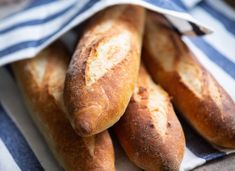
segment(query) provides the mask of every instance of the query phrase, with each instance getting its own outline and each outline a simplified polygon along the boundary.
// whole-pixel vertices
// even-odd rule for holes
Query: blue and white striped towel
[[[32,2],[25,6],[24,5],[22,10],[0,20],[0,66],[7,63],[24,58],[32,57],[49,44],[66,32],[97,12],[111,5],[128,3],[141,5],[149,9],[160,12],[165,14],[168,19],[173,23],[178,30],[186,34],[192,34],[192,31],[197,34],[203,34],[209,31],[207,28],[195,20],[183,10],[170,1],[162,0],[79,0],[68,0],[64,1],[52,0],[48,0],[32,1]],[[189,22],[184,22],[186,18]]]
[[[48,0],[17,0],[21,4],[8,9],[2,7],[0,2],[0,36],[0,66],[11,62],[17,60],[34,56],[38,52],[60,36],[98,11],[109,5],[120,3],[126,3],[126,0],[120,0],[116,1],[108,0],[68,0],[64,1]],[[235,47],[235,11],[221,0],[190,0],[190,4],[188,0],[147,0],[137,1],[128,1],[128,2],[142,5],[153,10],[164,13],[177,29],[186,34],[191,34],[192,30],[197,34],[202,34],[209,31],[204,25],[200,24],[182,11],[187,11],[201,22],[204,22],[214,30],[214,33],[203,37],[196,37],[192,38],[184,37],[184,40],[196,55],[201,63],[206,67],[230,95],[235,102]],[[55,171],[62,170],[54,159],[43,139],[28,115],[13,77],[7,67],[0,68],[0,171],[41,170]],[[186,135],[187,145],[185,156],[180,169],[185,170],[192,169],[213,159],[219,158],[233,152],[220,150],[210,145],[198,135],[185,123],[183,123],[184,130]],[[116,155],[117,161],[116,166],[118,171],[135,171],[140,170],[132,165],[125,157],[115,140]],[[186,19],[191,22],[186,22],[181,19]],[[176,3],[180,8],[177,7],[173,4]],[[63,37],[69,36],[69,33]]]

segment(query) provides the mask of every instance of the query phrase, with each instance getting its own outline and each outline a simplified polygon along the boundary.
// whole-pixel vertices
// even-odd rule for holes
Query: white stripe
[[[16,24],[31,20],[43,19],[56,13],[63,10],[64,9],[71,5],[75,0],[67,0],[65,1],[58,1],[50,3],[45,6],[41,6],[34,8],[28,10],[22,13],[20,13],[12,17],[10,17],[1,21],[0,30],[10,27],[11,27]]]
[[[199,61],[214,77],[220,84],[225,90],[232,98],[235,103],[235,88],[234,90],[235,81],[231,76],[226,73],[223,69],[218,66],[213,62],[198,48],[187,38],[185,36],[183,39],[190,48],[195,55]]]
[[[235,20],[235,10],[230,6],[223,1],[221,0],[207,0],[207,3],[212,7],[223,14],[227,17],[231,19],[231,20]]]
[[[14,62],[15,61],[22,60],[22,56],[24,56],[24,59],[33,58],[35,54],[37,54],[43,49],[47,46],[48,46],[51,41],[54,41],[55,37],[56,36],[54,36],[41,46],[40,46],[36,48],[32,47],[32,48],[23,49],[14,53],[11,54],[6,57],[2,58],[0,64],[0,66],[3,65]],[[71,54],[73,53],[73,47],[76,45],[77,41],[77,33],[71,31],[69,32],[68,32],[60,38],[64,43]]]
[[[58,165],[47,146],[43,140],[41,136],[27,112],[24,105],[23,100],[19,91],[14,82],[9,74],[4,68],[0,68],[0,101],[7,113],[11,118],[24,136],[29,145],[41,164],[44,169],[47,170],[54,171],[58,171],[62,170]]]
[[[198,166],[202,165],[207,162],[206,161],[206,160],[202,158],[200,158],[195,155],[187,148],[186,147],[183,160],[181,164],[180,171],[186,171],[191,170]]]
[[[20,28],[16,30],[12,30],[12,31],[0,36],[0,41],[1,47],[0,45],[0,50],[2,50],[8,47],[18,43],[30,40],[38,40],[43,38],[46,37],[54,32],[64,24],[64,22],[71,18],[76,13],[77,13],[82,6],[84,4],[78,3],[77,2],[77,6],[64,15],[49,22],[39,25],[31,26]],[[10,40],[12,41],[7,41]]]
[[[172,16],[167,15],[166,17],[178,30],[182,33],[186,32],[190,30],[192,30],[192,26],[187,22],[184,21],[184,20],[177,18],[176,18]]]
[[[191,13],[194,17],[202,22],[207,23],[208,26],[214,29],[214,33],[209,35],[204,36],[204,39],[211,45],[229,59],[233,62],[235,63],[235,47],[234,49],[235,41],[235,36],[229,32],[227,32],[222,23],[221,23],[207,12],[201,8],[199,7],[195,7],[191,12]]]
[[[3,144],[1,137],[0,139],[0,170],[3,171],[21,171],[21,170],[16,163],[8,150],[4,143]]]
[[[198,4],[198,3],[202,1],[203,0],[181,0],[182,2],[187,8],[191,8]]]
[[[0,58],[0,66],[2,66],[6,64],[14,62],[20,60],[30,58],[32,58],[34,55],[35,54],[39,53],[35,51],[39,50],[40,52],[40,48],[26,48],[28,49],[23,49],[14,53],[11,54],[6,57]]]

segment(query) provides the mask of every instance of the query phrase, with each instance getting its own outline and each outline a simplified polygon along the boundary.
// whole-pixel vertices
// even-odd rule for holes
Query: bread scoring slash
[[[86,28],[84,33],[75,51],[69,66],[65,81],[64,98],[65,104],[71,124],[76,131],[78,135],[86,137],[99,133],[115,124],[123,114],[127,106],[134,89],[138,74],[142,41],[142,35],[144,26],[145,14],[145,10],[140,7],[129,5],[120,5],[111,7],[99,13],[93,17]]]
[[[143,53],[143,58],[149,72],[154,80],[164,88],[173,98],[173,103],[187,121],[206,139],[213,144],[227,148],[235,148],[235,105],[233,101],[221,86],[216,81],[212,76],[198,61],[194,55],[181,39],[180,35],[175,32],[163,16],[148,13],[147,18],[144,38]]]
[[[174,111],[168,95],[162,88],[154,83],[143,66],[141,66],[138,79],[138,83],[133,94],[130,102],[125,113],[114,127],[115,132],[121,145],[129,158],[139,167],[147,171],[179,170],[181,161],[183,160],[185,145],[185,140],[183,131]]]
[[[108,130],[91,137],[85,138],[78,136],[72,127],[64,112],[63,101],[63,92],[65,76],[69,61],[69,56],[65,48],[62,44],[57,42],[39,53],[36,57],[17,62],[12,65],[14,72],[25,99],[26,105],[29,110],[29,112],[40,131],[48,144],[59,164],[67,171],[95,171],[99,170],[110,171],[114,171],[115,169],[114,149],[112,143],[111,137],[109,135]]]

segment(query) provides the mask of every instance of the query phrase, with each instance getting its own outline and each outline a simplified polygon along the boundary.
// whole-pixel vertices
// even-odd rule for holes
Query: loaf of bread
[[[91,19],[79,43],[70,63],[67,74],[66,74],[64,95],[65,105],[69,115],[70,122],[77,133],[81,136],[90,136],[98,133],[110,127],[119,120],[119,119],[123,114],[127,106],[134,89],[134,86],[137,80],[138,72],[139,68],[142,39],[142,34],[144,25],[145,13],[144,9],[140,7],[128,5],[117,6],[111,7],[99,13]]]
[[[180,35],[176,33],[162,16],[148,13],[147,18],[144,39],[143,58],[149,72],[153,79],[163,87],[173,98],[173,102],[176,107],[188,122],[206,139],[210,142],[219,146],[230,148],[235,148],[235,105],[233,101],[225,91],[215,80],[212,76],[197,60],[194,55],[181,39]]]
[[[63,45],[59,43],[56,43],[46,49],[33,59],[29,59],[14,63],[12,67],[26,101],[26,103],[31,115],[42,134],[46,140],[55,157],[63,168],[68,171],[95,171],[99,170],[106,171],[115,171],[114,162],[114,151],[111,139],[108,132],[105,131],[97,135],[85,138],[79,137],[73,129],[63,110],[63,93],[64,81],[69,60],[68,55]]]
[[[185,140],[181,125],[178,120],[174,111],[168,95],[162,88],[154,83],[153,82],[143,66],[141,65],[138,79],[138,83],[132,96],[129,104],[124,115],[121,118],[114,127],[115,132],[121,145],[129,158],[132,161],[139,167],[147,171],[179,170],[180,164],[184,154],[185,144]]]

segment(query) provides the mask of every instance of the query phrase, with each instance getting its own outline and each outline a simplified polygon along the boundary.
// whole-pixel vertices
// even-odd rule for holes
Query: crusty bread
[[[137,85],[125,113],[114,127],[115,132],[121,145],[129,158],[139,167],[147,171],[179,170],[179,167],[183,157],[185,145],[185,140],[182,128],[175,114],[171,103],[167,93],[159,86],[154,83],[153,82],[143,66],[141,66]]]
[[[24,96],[31,115],[50,147],[56,158],[64,169],[68,171],[90,171],[94,170],[111,171],[115,170],[114,165],[114,151],[111,139],[107,130],[101,133],[87,138],[83,138],[78,136],[73,129],[63,110],[63,100],[62,96],[66,71],[68,65],[69,59],[64,47],[60,43],[56,43],[42,52],[37,57],[21,61],[13,64],[13,69]]]
[[[170,28],[165,19],[161,16],[148,13],[146,28],[144,39],[143,56],[146,66],[154,80],[162,86],[173,98],[173,102],[176,107],[191,125],[205,138],[212,143],[222,147],[233,148],[235,147],[235,105],[233,101],[223,89],[215,80],[208,71],[206,71],[181,39],[180,35]]]
[[[142,39],[142,34],[144,25],[145,13],[144,9],[140,7],[128,5],[121,5],[108,8],[94,16],[86,28],[84,33],[73,56],[66,75],[64,95],[65,103],[72,126],[80,136],[88,136],[96,134],[112,126],[123,114],[127,106],[134,89],[134,86],[137,80],[140,58]]]

